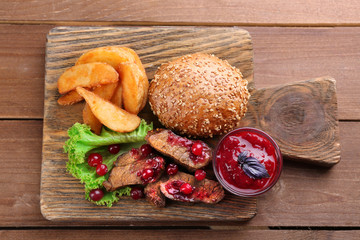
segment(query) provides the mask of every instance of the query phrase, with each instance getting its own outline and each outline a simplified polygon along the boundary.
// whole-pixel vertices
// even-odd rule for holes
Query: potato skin
[[[100,47],[93,49],[90,50],[81,55],[78,59],[75,65],[79,65],[87,63],[98,62],[106,63],[110,65],[114,68],[116,69],[120,63],[132,63],[137,61],[134,54],[132,49],[126,47],[116,46],[106,46],[104,47]]]
[[[77,87],[76,90],[86,101],[95,117],[104,125],[114,131],[121,132],[130,132],[136,129],[140,124],[141,119],[136,115],[129,113],[110,102],[104,99],[92,92],[80,87]]]
[[[78,87],[93,88],[105,84],[113,83],[118,81],[119,76],[115,69],[108,64],[104,63],[93,62],[95,63],[88,63],[74,66],[68,69],[62,74],[58,80],[57,85],[58,83],[58,89],[60,94],[64,94],[71,91],[76,89]]]
[[[92,112],[89,105],[86,103],[84,107],[82,117],[83,115],[83,122],[91,127],[91,129],[94,133],[99,135],[101,132],[102,127],[102,123],[100,122]],[[110,84],[106,84],[99,87],[93,90],[93,93],[97,94],[100,97],[107,101],[111,99],[118,85],[118,83],[112,83]]]
[[[147,99],[148,93],[149,83],[146,75],[138,65],[134,63],[129,63],[125,64],[120,64],[117,70],[119,74],[121,80],[122,92],[122,101],[124,109],[129,112],[134,114],[138,114],[144,107]]]
[[[210,137],[228,132],[237,126],[247,109],[247,105],[250,95],[247,89],[247,81],[243,79],[240,71],[228,63],[212,55],[201,53],[197,53],[183,56],[160,66],[150,84],[149,91],[149,102],[153,112],[164,126],[177,132],[192,137]]]
[[[149,84],[145,69],[138,55],[133,49],[122,46],[107,46],[103,47],[99,47],[88,51],[81,55],[75,65],[79,65],[87,63],[98,62],[106,63],[112,66],[119,74],[121,84],[115,93],[113,101],[117,105],[124,108],[127,111],[134,114],[138,114],[144,107],[146,105],[148,92]]]

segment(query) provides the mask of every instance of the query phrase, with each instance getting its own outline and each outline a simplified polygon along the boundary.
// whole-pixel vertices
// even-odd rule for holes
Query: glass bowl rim
[[[229,132],[222,137],[218,143],[213,154],[213,170],[216,177],[220,184],[229,192],[238,196],[245,197],[251,197],[260,195],[266,192],[272,188],[277,182],[280,177],[282,171],[283,165],[283,160],[280,148],[276,142],[269,134],[262,130],[256,128],[250,127],[240,127],[235,129],[234,129]],[[277,162],[277,167],[275,172],[275,176],[271,183],[266,187],[259,191],[253,192],[246,192],[242,191],[238,188],[236,189],[233,187],[223,179],[217,169],[216,164],[216,156],[220,146],[224,139],[235,132],[239,132],[240,131],[247,131],[254,132],[258,133],[268,139],[271,143],[275,149],[275,153]]]

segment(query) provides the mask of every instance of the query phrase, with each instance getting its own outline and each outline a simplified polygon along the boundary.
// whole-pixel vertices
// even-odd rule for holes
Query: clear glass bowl
[[[236,195],[244,197],[250,197],[257,196],[264,193],[270,189],[275,185],[279,178],[282,170],[283,165],[283,161],[280,149],[278,145],[270,135],[261,130],[254,128],[246,127],[242,127],[244,128],[239,128],[232,131],[225,135],[219,142],[214,153],[213,164],[213,169],[217,179],[224,188],[228,191]],[[222,145],[225,139],[236,134],[244,131],[246,132],[253,133],[268,140],[274,149],[275,151],[275,169],[270,177],[270,181],[266,185],[261,188],[257,189],[250,189],[240,188],[230,183],[226,180],[224,178],[219,172],[217,157],[219,149]]]

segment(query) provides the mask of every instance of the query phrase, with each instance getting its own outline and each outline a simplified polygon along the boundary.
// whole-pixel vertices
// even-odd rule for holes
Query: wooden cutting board
[[[205,221],[220,224],[250,220],[256,213],[256,198],[242,198],[227,194],[224,200],[215,205],[198,204],[192,205],[170,201],[166,208],[160,209],[155,208],[144,200],[135,201],[127,197],[123,198],[111,208],[95,206],[84,199],[84,190],[79,181],[66,172],[65,164],[67,160],[67,155],[63,153],[63,145],[67,138],[67,129],[78,121],[82,121],[81,115],[83,103],[70,106],[59,106],[56,101],[59,97],[57,90],[57,79],[67,68],[71,67],[82,53],[93,48],[108,45],[124,45],[134,49],[140,56],[146,68],[149,79],[153,78],[154,72],[159,65],[181,55],[200,51],[214,54],[220,58],[228,60],[231,65],[238,66],[250,84],[250,88],[253,88],[253,53],[251,39],[248,32],[239,28],[196,27],[66,27],[59,27],[51,30],[48,35],[46,53],[45,100],[43,140],[43,155],[41,181],[41,211],[44,217],[51,220],[86,221],[95,221],[116,222],[121,225],[148,222],[163,222],[167,224],[187,224],[192,221],[200,224]],[[153,121],[158,124],[148,106],[140,115],[149,122]]]
[[[59,106],[56,101],[59,97],[56,84],[58,78],[65,69],[71,67],[83,52],[96,47],[108,45],[123,45],[133,48],[140,56],[146,68],[149,79],[153,78],[154,72],[159,65],[181,55],[200,51],[214,54],[240,69],[248,81],[251,96],[246,115],[239,125],[259,128],[269,133],[278,143],[285,158],[327,166],[331,166],[340,161],[340,151],[335,80],[329,77],[323,77],[302,82],[262,89],[255,89],[253,78],[253,55],[250,35],[247,31],[237,28],[167,27],[122,27],[118,28],[100,27],[58,27],[49,32],[46,55],[45,104],[43,141],[43,157],[41,181],[41,211],[45,218],[52,220],[106,221],[129,222],[159,222],[176,223],[195,222],[200,223],[204,221],[216,224],[227,224],[251,219],[256,213],[256,198],[242,198],[227,194],[224,200],[215,205],[198,204],[194,205],[172,202],[165,209],[156,209],[145,201],[134,201],[128,198],[124,198],[110,209],[93,205],[84,200],[83,186],[65,171],[66,154],[62,153],[62,147],[67,137],[66,131],[74,123],[81,120],[82,103],[71,106]],[[148,105],[141,113],[141,117],[154,122],[155,127],[161,127]],[[212,145],[216,145],[219,137],[207,141]]]
[[[245,117],[241,121],[240,126],[249,126],[261,129],[268,133],[275,139],[279,146],[283,155],[286,159],[299,161],[328,167],[332,166],[340,161],[340,148],[337,109],[336,80],[330,77],[321,77],[307,81],[291,83],[291,84],[261,89],[257,89],[253,91],[248,106],[248,110]]]

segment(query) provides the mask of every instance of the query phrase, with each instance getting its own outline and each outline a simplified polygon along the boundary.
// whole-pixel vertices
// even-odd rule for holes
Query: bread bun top
[[[149,102],[152,110],[158,117],[160,122],[166,127],[182,134],[192,137],[213,137],[211,136],[225,133],[235,128],[247,110],[246,106],[250,95],[247,89],[247,81],[243,79],[240,71],[228,63],[212,55],[201,53],[186,55],[169,62],[161,65],[156,72],[153,79],[150,84],[149,93]]]

